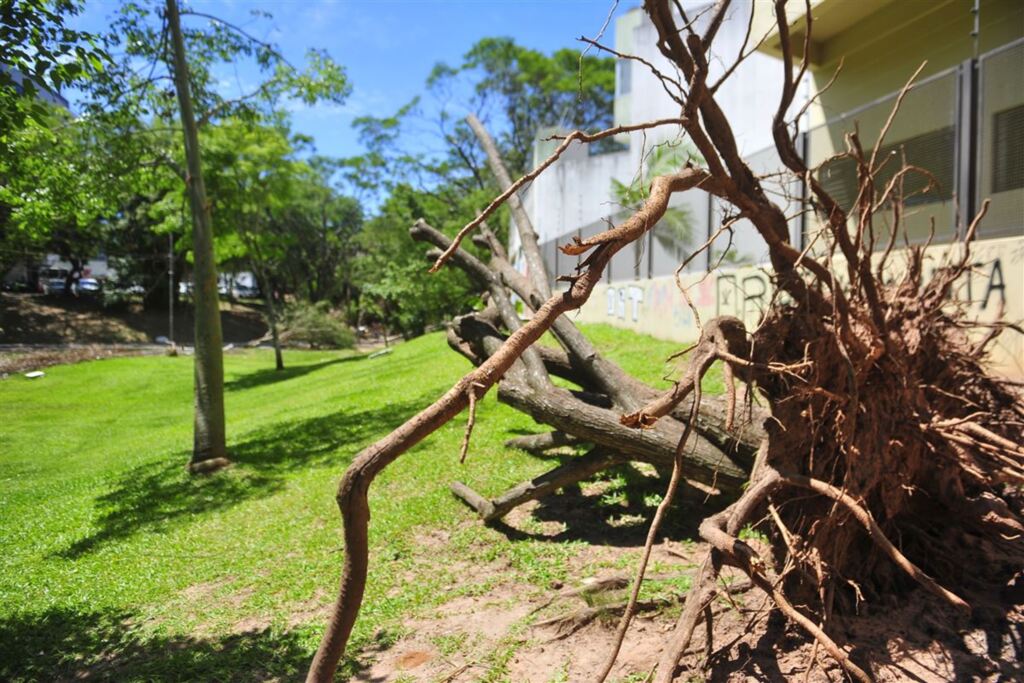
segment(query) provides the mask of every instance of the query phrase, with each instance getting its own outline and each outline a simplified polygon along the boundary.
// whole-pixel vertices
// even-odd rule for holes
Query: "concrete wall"
[[[681,145],[680,127],[666,126],[621,137],[629,147],[615,152],[591,155],[585,145],[574,145],[525,192],[524,202],[541,243],[591,230],[605,220],[614,218],[620,211],[612,192],[612,179],[628,185],[634,182],[644,183],[645,161],[656,146],[666,144]],[[781,93],[781,68],[777,59],[756,52],[748,58],[718,93],[719,103],[731,121],[742,154],[754,153],[771,146],[770,118]],[[631,82],[628,94],[616,89],[615,122],[620,125],[680,116],[679,107],[665,92],[660,81],[643,65],[633,62],[629,65]],[[656,31],[645,14],[637,8],[616,20],[616,49],[642,57],[665,74],[674,74],[674,69],[656,49]],[[712,79],[719,77],[739,52],[746,33],[751,4],[736,2],[728,19],[720,29],[712,59]],[[675,200],[676,204],[691,207],[699,244],[707,237],[708,201],[705,193],[695,190]],[[538,164],[552,152],[557,143],[541,140],[553,131],[541,131],[534,149],[534,165]],[[519,248],[518,240],[513,234],[510,249],[514,256]],[[619,264],[618,273],[634,271]],[[693,149],[683,142],[684,150]]]
[[[699,335],[699,328],[692,312],[673,277],[662,277],[639,281],[597,285],[589,301],[576,316],[578,321],[604,323],[683,343],[695,341]],[[974,319],[988,322],[996,320],[1001,308],[1009,320],[1024,320],[1024,237],[979,242],[972,249],[973,271],[962,279],[956,298],[967,303],[969,312]],[[749,266],[706,273],[684,275],[681,279],[701,319],[705,321],[718,315],[730,315],[742,319],[750,329],[754,328],[771,299],[773,288],[770,272],[765,267]],[[998,370],[1012,376],[1024,376],[1024,337],[1014,331],[1006,331],[994,346],[993,363]],[[960,253],[961,245],[931,247],[926,253],[925,276],[930,278],[948,256]],[[890,276],[898,278],[905,254],[897,252],[891,260]],[[838,262],[836,272],[842,272],[842,264]]]
[[[815,109],[812,123],[819,122],[899,89],[922,63],[928,60],[920,77],[925,78],[959,64],[974,55],[972,0],[902,0],[892,2],[821,44],[819,63],[814,69],[815,87],[819,89],[829,80],[842,59],[842,70],[834,85],[821,95],[821,107]],[[978,46],[979,54],[996,48],[1024,35],[1024,3],[1019,0],[982,0],[980,4]]]
[[[534,181],[526,195],[525,204],[541,243],[575,232],[579,228],[598,221],[617,212],[611,192],[611,178],[630,178],[632,171],[630,156],[626,151],[591,156],[587,145],[573,143],[556,164]]]
[[[716,99],[731,123],[741,154],[752,154],[771,146],[771,121],[781,94],[782,72],[781,62],[773,57],[759,52],[749,56],[716,94]],[[746,34],[752,3],[739,1],[733,5],[716,38],[709,58],[711,83],[716,81],[735,60]],[[679,106],[665,94],[660,82],[649,70],[637,65],[634,70],[633,87],[637,95],[632,98],[631,123],[679,116]],[[637,55],[655,65],[663,74],[675,76],[675,69],[657,50],[657,30],[645,15],[635,29],[633,41]],[[677,131],[665,130],[648,132],[647,139],[648,145],[674,137]],[[643,140],[634,135],[636,146],[633,158],[639,163],[644,147]],[[702,21],[697,20],[697,31],[701,30]],[[708,19],[711,13],[704,13],[703,19]]]
[[[840,125],[815,131],[809,136],[812,164],[843,148],[843,132],[856,121],[867,139],[884,124],[889,102],[867,110],[862,106],[897,91],[922,61],[929,59],[924,78],[956,67],[973,55],[970,16],[971,0],[812,0],[813,10],[822,12],[820,39],[813,45],[813,82],[800,89],[804,99],[830,78],[841,55],[846,55],[842,74],[801,127],[805,130],[843,111],[858,110]],[[655,145],[674,140],[679,130],[667,127],[630,136],[628,149],[592,157],[579,145],[532,184],[526,202],[542,243],[567,242],[572,234],[596,229],[602,219],[617,214],[611,192],[611,178],[627,183],[642,176],[646,156]],[[658,247],[652,236],[635,250],[623,250],[612,263],[609,281],[599,286],[578,316],[585,322],[604,322],[684,343],[697,339],[698,326],[672,276],[632,277],[640,258]],[[959,294],[977,320],[993,321],[1001,307],[1009,321],[1024,321],[1024,190],[1014,190],[997,195],[980,234],[984,239],[973,246],[975,270],[965,278]],[[681,278],[703,320],[722,314],[735,315],[754,327],[772,292],[770,273],[756,264],[764,259],[763,243],[750,226],[740,223],[733,238],[732,265],[706,274],[702,263]],[[768,50],[752,54],[717,95],[735,131],[740,149],[756,172],[771,172],[779,167],[771,147],[770,123],[779,97],[782,65]],[[958,73],[951,73],[911,92],[904,112],[891,129],[889,142],[898,142],[955,125],[960,99]],[[980,152],[976,160],[958,159],[958,170],[967,162],[977,164],[980,193],[985,193],[991,148],[988,117],[1000,106],[1012,106],[1024,97],[1024,61],[1016,69],[1002,65],[1000,75],[989,83],[981,70]],[[678,106],[665,94],[657,78],[634,63],[630,91],[616,99],[616,123],[632,123],[678,116]],[[979,54],[1024,35],[1024,3],[1019,0],[981,0]],[[734,58],[746,32],[749,10],[756,8],[754,39],[764,34],[763,11],[771,2],[742,2],[722,26],[711,61],[716,77]],[[656,32],[645,16],[633,12],[620,21],[616,36],[665,74],[676,74],[656,49]],[[948,187],[947,199],[910,206],[906,220],[912,236],[923,237],[934,215],[939,234],[955,235],[957,206]],[[1006,332],[995,347],[994,363],[1002,372],[1024,376],[1024,340],[1015,332]],[[697,190],[674,199],[676,205],[688,205],[701,230],[717,227],[720,209]],[[933,271],[944,254],[963,248],[955,242],[930,247],[927,255]],[[549,143],[536,149],[538,161],[554,147]],[[559,274],[566,274],[571,262],[558,260]],[[799,242],[799,226],[795,220],[790,237]],[[1017,60],[1016,54],[1005,53],[1002,62]],[[901,256],[894,256],[894,277]]]

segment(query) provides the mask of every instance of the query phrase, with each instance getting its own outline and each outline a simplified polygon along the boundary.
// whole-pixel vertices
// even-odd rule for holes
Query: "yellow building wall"
[[[589,300],[575,317],[580,322],[605,323],[685,344],[697,340],[700,328],[673,276],[637,281],[598,285]],[[967,304],[969,315],[975,320],[989,322],[996,320],[1002,309],[1007,320],[1024,321],[1024,237],[982,241],[972,246],[973,270],[962,278],[956,296]],[[718,315],[729,315],[743,319],[749,329],[754,329],[771,299],[773,286],[768,268],[754,266],[683,276],[682,281],[702,321],[706,321]],[[1012,377],[1024,377],[1024,336],[1008,329],[995,344],[991,358],[993,370]],[[928,278],[949,258],[959,253],[962,245],[933,246],[925,254],[925,273]],[[899,276],[905,253],[895,252],[890,261],[889,275],[894,278]],[[836,262],[836,272],[843,272],[842,262]]]
[[[924,60],[928,60],[920,78],[925,78],[961,63],[974,55],[972,0],[894,0],[825,41],[817,43],[817,63],[812,70],[815,90],[823,88],[843,60],[842,69],[836,81],[820,98],[820,105],[811,109],[813,125],[900,89]],[[1024,3],[1020,0],[982,0],[980,4],[978,47],[979,55],[1024,36]],[[854,2],[858,0],[838,0],[842,2]]]
[[[926,58],[920,80],[957,66],[974,56],[972,0],[810,0],[815,23],[811,88],[815,91],[828,83],[843,56],[841,75],[809,111],[811,129],[829,119],[898,91]],[[672,276],[599,285],[577,316],[583,322],[606,323],[685,344],[696,340],[700,332],[694,315]],[[1024,226],[1017,236],[981,240],[972,245],[973,270],[963,277],[957,295],[976,321],[993,322],[1002,311],[1005,321],[1024,322]],[[683,276],[682,280],[702,321],[721,314],[739,317],[753,330],[771,299],[772,281],[768,267],[751,266]],[[891,143],[948,126],[954,120],[957,92],[955,74],[921,87],[910,97],[886,139]],[[1024,36],[1024,0],[981,0],[977,50],[980,55]],[[886,105],[859,113],[833,130],[820,129],[811,141],[812,165],[844,147],[843,132],[858,120],[865,148],[870,148],[889,111]],[[1024,379],[1024,336],[1007,330],[992,348],[991,365],[999,373]],[[909,208],[905,226],[913,236],[926,233],[932,217],[952,228],[956,206],[951,200]],[[930,247],[925,255],[927,277],[964,246],[946,243]],[[756,0],[753,35],[764,35],[775,21],[769,0]],[[1020,87],[1001,76],[1001,88],[1009,90],[1013,101],[1024,92],[1024,63],[1019,70],[1009,70],[1009,78],[1020,77]],[[802,40],[800,20],[805,3],[794,0],[787,7],[798,46]],[[1013,190],[1012,202],[996,197],[992,213],[1019,213],[1020,190]],[[889,274],[897,278],[905,253],[894,253]],[[770,37],[763,50],[778,55]],[[1016,217],[1024,225],[1024,214]]]

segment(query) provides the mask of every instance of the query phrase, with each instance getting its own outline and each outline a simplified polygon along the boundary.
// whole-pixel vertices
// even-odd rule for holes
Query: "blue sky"
[[[326,0],[212,0],[191,2],[193,8],[241,25],[258,37],[276,43],[291,62],[300,65],[307,47],[325,48],[347,70],[353,93],[344,105],[322,105],[293,111],[293,129],[314,136],[318,153],[340,157],[358,154],[361,150],[351,125],[353,118],[363,115],[385,116],[391,114],[422,91],[424,81],[435,63],[444,61],[455,65],[473,43],[485,36],[510,36],[520,44],[547,52],[566,46],[580,46],[576,39],[581,35],[596,36],[614,5],[617,16],[637,3],[611,0]],[[96,31],[105,29],[107,17],[121,4],[112,0],[85,0],[84,12],[72,22],[75,27]],[[229,90],[232,82],[243,86],[256,76],[243,68],[219,74]],[[253,19],[252,9],[270,12],[274,19]],[[610,25],[606,38],[610,43],[613,29]],[[185,21],[202,21],[193,17]]]

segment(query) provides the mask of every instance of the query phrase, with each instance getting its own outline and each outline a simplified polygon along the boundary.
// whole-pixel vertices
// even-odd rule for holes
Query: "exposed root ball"
[[[885,318],[880,330],[863,308],[853,308],[844,334],[832,321],[789,306],[777,308],[754,336],[754,362],[781,362],[795,367],[785,372],[753,371],[773,410],[766,464],[779,471],[799,474],[830,484],[861,504],[886,536],[897,541],[905,554],[936,581],[955,591],[968,592],[973,584],[1019,569],[1024,563],[1024,546],[1007,534],[1021,533],[1019,485],[1024,479],[1024,433],[1020,397],[1006,384],[986,374],[980,362],[984,351],[966,334],[963,311],[947,299],[956,268],[922,286],[921,253],[914,252],[908,273],[899,284],[879,288]],[[777,495],[779,522],[774,524],[782,552],[804,570],[791,573],[791,584],[805,583],[819,594],[821,577],[831,576],[849,588],[879,594],[908,579],[844,507],[831,498],[788,491]],[[794,554],[782,541],[781,526],[801,541]]]

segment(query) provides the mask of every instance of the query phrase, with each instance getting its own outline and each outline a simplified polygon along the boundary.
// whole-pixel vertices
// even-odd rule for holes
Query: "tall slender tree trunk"
[[[275,366],[276,370],[280,371],[285,369],[277,322],[276,307],[274,303],[272,294],[266,297],[268,315],[271,331],[275,355]]]
[[[213,248],[212,219],[202,175],[199,142],[190,89],[190,82],[178,9],[176,0],[166,0],[166,13],[171,36],[174,78],[183,128],[187,167],[186,182],[193,220],[195,326],[195,400],[194,445],[189,467],[194,471],[208,469],[200,464],[226,457],[222,338],[216,266]]]
[[[252,266],[259,279],[259,285],[265,301],[267,318],[270,329],[275,355],[275,366],[278,371],[285,369],[279,335],[277,309],[274,299],[272,285],[265,269],[254,260]]]
[[[551,296],[549,277],[538,243],[538,237],[517,193],[513,193],[507,201],[518,233],[529,272],[529,278],[540,295],[545,299]],[[503,191],[507,191],[512,185],[512,180],[495,142],[483,124],[473,113],[465,119],[476,135],[486,154],[489,165]]]

